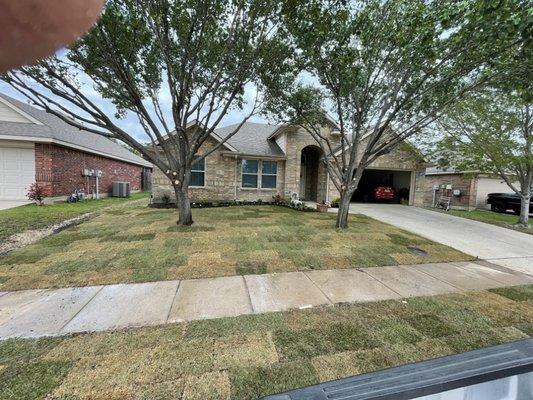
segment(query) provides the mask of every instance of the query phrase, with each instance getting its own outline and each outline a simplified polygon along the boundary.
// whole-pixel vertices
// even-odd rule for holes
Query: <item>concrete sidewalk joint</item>
[[[77,332],[106,331],[134,327],[280,311],[292,309],[344,303],[368,302],[484,289],[533,283],[533,277],[513,270],[486,262],[444,263],[337,270],[323,270],[201,279],[56,289],[39,289],[0,293],[0,339],[15,338],[32,338],[46,336],[59,336]]]

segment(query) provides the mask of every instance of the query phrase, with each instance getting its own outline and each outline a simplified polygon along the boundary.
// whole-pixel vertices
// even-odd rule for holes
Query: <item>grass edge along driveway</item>
[[[533,334],[533,285],[472,292],[322,308],[175,324],[104,333],[82,334],[58,338],[26,340],[15,339],[0,341],[0,399],[124,399],[194,399],[241,400],[256,399],[265,395],[343,377],[526,338]]]
[[[518,221],[518,216],[512,213],[498,213],[491,211],[478,209],[469,211],[463,210],[453,210],[446,211],[434,208],[426,208],[432,211],[451,214],[451,215],[481,222],[506,228],[533,235],[533,217],[530,217],[529,223],[530,227],[528,230],[520,226],[516,225]]]
[[[105,209],[95,218],[0,258],[0,290],[62,287],[188,279],[325,269],[335,269],[467,260],[472,258],[453,249],[362,215],[350,215],[350,228],[344,231],[334,229],[335,215],[330,213],[305,213],[282,207],[270,206],[244,206],[225,208],[198,209],[194,210],[195,224],[191,226],[176,226],[176,210],[151,209],[134,203],[120,208]],[[412,252],[414,246],[423,252]]]

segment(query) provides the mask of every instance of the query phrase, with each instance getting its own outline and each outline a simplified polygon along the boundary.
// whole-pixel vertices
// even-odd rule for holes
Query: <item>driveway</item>
[[[3,210],[12,208],[31,203],[29,201],[25,201],[7,200],[0,200],[0,210]]]
[[[439,243],[447,245],[470,255],[478,257],[496,264],[533,275],[533,235],[522,233],[512,230],[472,220],[411,206],[383,204],[371,204],[355,203],[350,206],[350,212],[363,214],[383,222],[394,225],[432,240]]]

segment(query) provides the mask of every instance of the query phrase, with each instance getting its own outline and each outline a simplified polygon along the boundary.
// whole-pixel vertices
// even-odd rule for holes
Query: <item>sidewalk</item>
[[[0,292],[0,338],[58,336],[78,332],[111,330],[131,327],[280,311],[291,309],[350,302],[369,302],[390,299],[441,294],[469,290],[476,290],[533,283],[533,277],[487,263],[463,262],[337,270],[322,270],[303,272],[223,277],[218,278],[70,288]]]

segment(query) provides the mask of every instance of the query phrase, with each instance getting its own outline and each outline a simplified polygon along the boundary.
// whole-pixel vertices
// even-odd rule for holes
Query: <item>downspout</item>
[[[238,156],[236,155],[233,157],[235,158],[234,175],[234,199],[236,202],[237,198],[237,164]]]

